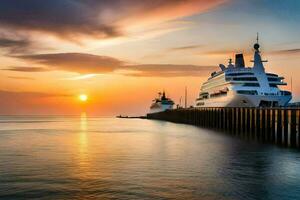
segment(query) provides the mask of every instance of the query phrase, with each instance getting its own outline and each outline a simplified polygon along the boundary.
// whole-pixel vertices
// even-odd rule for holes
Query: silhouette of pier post
[[[146,118],[152,119],[168,121],[176,123],[181,123],[193,125],[206,128],[217,129],[233,135],[249,139],[254,139],[263,142],[280,145],[285,147],[300,148],[300,109],[290,108],[186,108],[188,109],[178,108],[180,109],[168,110],[164,112],[148,114]]]

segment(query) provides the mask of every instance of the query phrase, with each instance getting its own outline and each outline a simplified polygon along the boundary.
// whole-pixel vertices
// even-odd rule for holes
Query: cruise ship
[[[259,48],[260,48],[257,37],[257,42],[254,46],[254,59],[250,62],[254,62],[253,67],[245,67],[245,64],[243,54],[236,54],[234,64],[230,58],[228,66],[220,64],[220,71],[213,72],[206,82],[202,86],[199,96],[196,101],[196,107],[276,107],[287,106],[292,97],[291,92],[282,90],[278,87],[287,85],[283,77],[273,73],[266,72],[263,63],[268,61],[262,60]]]
[[[158,98],[156,98],[154,99],[152,105],[151,103],[150,112],[151,113],[164,112],[162,111],[173,109],[174,103],[174,101],[169,98],[167,98],[165,92],[161,93],[157,93],[159,94]]]

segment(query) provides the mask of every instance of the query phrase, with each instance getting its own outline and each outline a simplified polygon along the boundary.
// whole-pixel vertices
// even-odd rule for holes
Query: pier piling
[[[146,118],[152,119],[168,121],[176,123],[181,123],[195,125],[201,127],[221,130],[227,133],[249,139],[254,139],[263,142],[280,145],[285,147],[300,148],[300,109],[292,108],[191,108],[187,109],[177,109],[164,111],[164,112],[148,114]]]

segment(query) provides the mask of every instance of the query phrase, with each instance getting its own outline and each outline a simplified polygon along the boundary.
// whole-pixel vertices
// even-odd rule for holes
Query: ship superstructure
[[[167,98],[165,92],[161,93],[157,93],[159,94],[158,98],[155,98],[152,103],[150,107],[150,113],[151,113],[164,112],[162,111],[173,109],[174,103],[174,101],[169,98]]]
[[[219,66],[221,70],[217,72],[213,72],[206,82],[202,86],[199,96],[196,101],[196,107],[271,107],[286,106],[292,98],[291,92],[282,90],[278,87],[287,85],[283,77],[273,73],[266,73],[263,63],[268,61],[263,61],[259,50],[260,46],[257,38],[257,42],[254,46],[254,51],[253,67],[245,67],[245,64],[243,54],[236,54],[235,61],[235,65],[230,58],[228,66],[220,64]]]

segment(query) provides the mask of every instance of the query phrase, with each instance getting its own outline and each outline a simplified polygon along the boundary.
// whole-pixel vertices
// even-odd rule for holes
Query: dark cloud
[[[42,0],[44,1],[36,0],[28,0],[24,1],[16,0],[2,0],[0,3],[0,25],[13,29],[29,31],[41,31],[55,34],[62,37],[74,37],[82,35],[90,35],[100,37],[112,37],[120,34],[115,27],[102,23],[98,12],[102,12],[101,7],[105,7],[106,2],[93,0]]]
[[[29,49],[31,49],[33,45],[31,41],[26,38],[12,38],[1,36],[0,37],[0,48],[5,50],[10,54],[26,53],[30,52]]]
[[[111,57],[103,56],[99,56],[90,54],[76,53],[62,53],[60,54],[46,54],[30,55],[20,56],[16,57],[22,59],[46,66],[50,69],[62,70],[67,71],[77,72],[82,74],[95,73],[105,73],[112,72],[116,69],[125,64],[121,61]],[[35,70],[36,68],[29,68],[29,72],[31,69]],[[45,68],[39,68],[43,70]],[[23,69],[25,68],[21,68],[21,70]]]
[[[155,19],[160,22],[164,20],[169,20],[193,14],[216,6],[227,0],[154,0],[89,0],[10,0],[0,0],[0,27],[20,31],[33,31],[50,33],[68,39],[77,40],[82,36],[89,36],[99,38],[103,38],[116,37],[124,34],[123,29],[133,24],[143,23],[145,21],[150,21]]]
[[[19,47],[28,46],[30,44],[28,40],[16,40],[5,38],[0,38],[0,47],[6,48],[7,47]]]
[[[41,67],[29,67],[23,66],[21,67],[9,67],[1,70],[11,71],[20,72],[42,72],[49,71],[52,69]]]
[[[203,45],[191,45],[189,46],[183,46],[171,48],[170,47],[169,51],[177,51],[192,50],[197,49],[201,47],[203,47]]]
[[[79,73],[82,74],[96,74],[111,73],[117,70],[125,70],[124,74],[130,76],[163,76],[167,77],[184,76],[196,76],[207,75],[207,73],[212,71],[216,69],[216,67],[210,66],[185,65],[163,64],[154,64],[132,65],[112,57],[92,55],[91,54],[73,53],[63,53],[61,54],[40,54],[36,55],[16,56],[17,58],[22,59],[28,62],[35,64],[43,65],[43,67],[11,67],[3,70],[17,71],[24,72],[41,72],[46,71],[59,70]]]
[[[0,50],[4,50],[3,52],[7,55],[13,55],[32,54],[41,50],[53,50],[53,48],[48,47],[48,45],[43,44],[38,44],[38,42],[31,39],[31,37],[20,34],[12,33],[5,34],[0,32]]]

